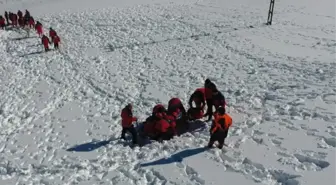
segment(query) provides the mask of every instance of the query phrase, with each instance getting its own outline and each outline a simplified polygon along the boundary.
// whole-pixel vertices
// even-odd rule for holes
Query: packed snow
[[[147,184],[187,184],[218,185],[229,184],[248,185],[252,184],[281,185],[335,185],[336,114],[335,63],[335,2],[331,0],[283,0],[275,2],[275,10],[272,26],[265,26],[270,0],[183,0],[125,0],[121,1],[95,0],[58,0],[22,0],[10,1],[0,0],[1,11],[29,10],[32,15],[44,25],[45,32],[50,27],[54,28],[61,38],[61,51],[44,52],[36,33],[32,30],[28,39],[25,31],[18,29],[0,30],[0,96],[0,184],[7,185],[37,184],[42,185],[78,184],[83,185],[106,184],[120,185]],[[228,105],[227,110],[234,120],[226,142],[229,146],[222,149],[205,149],[209,139],[209,123],[197,122],[193,131],[162,143],[154,142],[141,147],[132,148],[119,140],[121,132],[120,111],[128,102],[134,105],[134,113],[141,121],[146,118],[156,103],[167,104],[170,98],[178,97],[186,103],[193,91],[203,85],[206,78],[211,78],[225,95]]]

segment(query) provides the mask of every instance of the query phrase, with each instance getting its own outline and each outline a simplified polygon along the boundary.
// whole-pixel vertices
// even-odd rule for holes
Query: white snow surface
[[[277,185],[335,185],[336,116],[335,111],[336,98],[335,81],[335,2],[331,0],[276,0],[272,26],[265,26],[269,4],[269,0],[169,0],[57,0],[0,0],[1,11],[8,10],[28,9],[35,18],[41,21],[46,31],[51,25],[61,36],[61,52],[44,53],[39,39],[33,31],[27,39],[23,30],[0,30],[0,181],[0,185],[64,185],[68,184],[93,185],[97,184],[130,185],[158,184],[175,185],[190,184],[241,185],[260,184]],[[227,141],[228,146],[221,149],[204,149],[209,139],[209,123],[204,127],[161,144],[156,142],[132,149],[118,140],[121,131],[120,120],[120,110],[129,102],[134,104],[134,113],[142,121],[149,115],[153,106],[158,103],[166,104],[171,97],[180,97],[186,103],[192,92],[203,85],[206,78],[213,80],[224,94],[228,103],[227,110],[234,120]]]

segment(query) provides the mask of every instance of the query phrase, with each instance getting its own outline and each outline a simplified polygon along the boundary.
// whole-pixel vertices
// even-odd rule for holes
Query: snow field
[[[1,130],[0,161],[0,184],[219,184],[227,183],[234,184],[283,184],[292,185],[321,183],[334,185],[335,161],[335,58],[334,15],[315,9],[309,4],[291,4],[285,1],[279,2],[274,26],[268,27],[263,25],[269,2],[217,1],[197,1],[199,2],[142,5],[126,8],[104,9],[39,17],[45,28],[52,26],[62,38],[61,52],[39,53],[42,49],[37,38],[19,39],[25,34],[17,31],[1,32],[0,55],[3,60],[1,67],[1,97],[0,126]],[[133,150],[117,140],[120,135],[120,109],[129,101],[135,105],[135,113],[141,120],[146,118],[156,103],[166,103],[172,97],[180,97],[185,103],[192,92],[201,85],[208,76],[221,88],[229,103],[228,111],[232,115],[234,123],[227,140],[229,147],[222,150],[203,150],[209,139],[208,126],[161,144],[153,143]],[[324,18],[315,22],[316,15]],[[75,152],[68,152],[71,147]]]

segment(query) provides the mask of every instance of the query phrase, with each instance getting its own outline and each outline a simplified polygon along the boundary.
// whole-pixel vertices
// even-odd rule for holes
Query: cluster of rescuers
[[[145,122],[142,123],[141,129],[136,129],[133,123],[137,122],[137,117],[134,117],[132,113],[132,106],[130,103],[122,109],[121,114],[122,130],[121,139],[125,139],[126,132],[131,132],[133,144],[138,144],[138,131],[140,136],[161,142],[163,140],[169,140],[175,136],[186,132],[193,121],[209,116],[207,121],[211,121],[213,116],[214,117],[210,131],[211,138],[207,146],[211,148],[217,140],[218,144],[217,147],[222,148],[225,143],[225,139],[227,136],[229,127],[232,125],[232,117],[226,113],[225,108],[226,104],[224,95],[219,91],[214,83],[208,79],[205,79],[204,87],[196,89],[189,99],[189,108],[187,112],[179,98],[173,98],[169,100],[167,109],[161,104],[155,105],[152,111],[152,115],[147,118]],[[207,111],[204,111],[206,104],[207,106]],[[213,107],[215,108],[215,112],[213,112]]]
[[[50,39],[45,35],[43,33],[43,25],[38,21],[35,22],[34,18],[33,18],[28,10],[26,10],[24,16],[22,12],[23,11],[18,10],[17,14],[10,12],[5,11],[5,19],[1,14],[0,17],[0,26],[2,30],[6,29],[6,27],[11,25],[14,28],[21,28],[26,29],[26,28],[30,29],[34,28],[41,39],[42,45],[43,45],[46,52],[50,51],[49,44],[54,44],[54,49],[59,49],[60,38],[57,34],[57,32],[50,27],[49,32]],[[29,33],[28,36],[29,38]]]

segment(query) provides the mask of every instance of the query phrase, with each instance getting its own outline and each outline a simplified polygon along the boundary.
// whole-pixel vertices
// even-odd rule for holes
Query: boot
[[[211,141],[209,142],[207,147],[209,148],[213,148],[213,146],[214,142]]]

